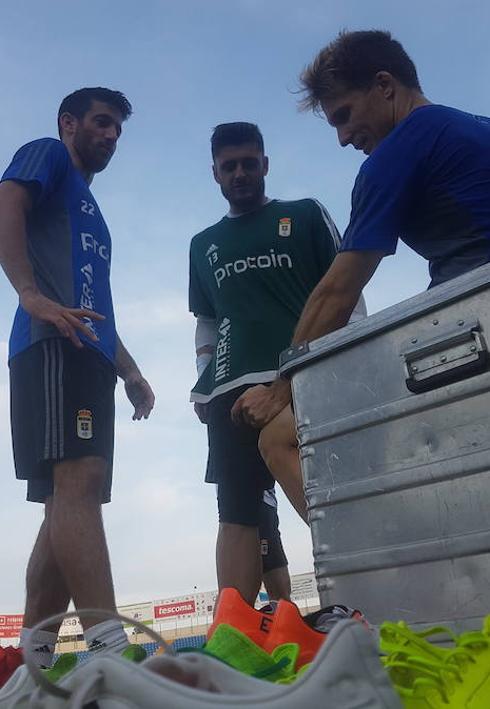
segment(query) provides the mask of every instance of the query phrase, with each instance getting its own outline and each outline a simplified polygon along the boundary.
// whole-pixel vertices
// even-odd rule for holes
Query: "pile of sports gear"
[[[248,606],[234,589],[226,589],[220,596],[206,645],[199,651],[185,651],[178,654],[150,629],[121,616],[124,623],[131,622],[158,641],[164,652],[139,662],[134,653],[95,653],[93,659],[78,665],[63,659],[63,665],[44,672],[34,664],[29,640],[23,650],[26,664],[19,667],[0,691],[0,709],[197,709],[264,707],[268,709],[361,709],[488,709],[490,705],[490,615],[481,630],[455,635],[444,628],[431,628],[421,633],[412,632],[404,623],[384,623],[379,630],[379,641],[360,612],[340,605],[332,606],[302,618],[295,604],[283,600],[261,611]],[[428,642],[443,635],[444,644]],[[52,625],[54,618],[45,620]]]

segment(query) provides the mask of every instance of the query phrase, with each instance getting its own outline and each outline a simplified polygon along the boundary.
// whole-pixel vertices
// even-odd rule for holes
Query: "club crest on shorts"
[[[91,439],[93,436],[93,427],[92,412],[89,410],[83,409],[78,411],[76,419],[77,423],[77,436],[82,439]]]
[[[284,217],[279,219],[278,234],[283,237],[289,237],[291,234],[292,219],[288,217]]]

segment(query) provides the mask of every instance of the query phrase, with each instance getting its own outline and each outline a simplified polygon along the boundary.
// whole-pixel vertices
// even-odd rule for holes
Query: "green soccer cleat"
[[[412,632],[405,624],[384,623],[380,630],[380,649],[388,655],[382,660],[406,709],[490,709],[490,616],[485,619],[482,631],[470,631],[457,636],[445,628],[432,628],[420,633]],[[453,648],[437,647],[428,642],[425,637],[444,632],[453,639]]]
[[[286,643],[277,647],[270,654],[254,642],[246,635],[231,625],[222,623],[216,627],[212,636],[204,647],[202,652],[222,661],[244,674],[273,682],[290,683],[296,679],[296,665],[299,654],[299,645],[295,643]]]

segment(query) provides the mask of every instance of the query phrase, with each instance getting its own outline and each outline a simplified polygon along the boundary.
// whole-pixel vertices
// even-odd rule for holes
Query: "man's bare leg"
[[[216,560],[219,591],[227,587],[235,587],[244,599],[253,607],[261,584],[262,568],[258,527],[254,527],[236,524],[220,523],[217,540],[216,551]]]
[[[94,608],[108,610],[115,610],[115,598],[109,558],[101,512],[101,498],[107,463],[102,457],[86,457],[80,459],[63,461],[54,466],[54,491],[49,530],[53,555],[64,578],[76,608]],[[82,618],[82,624],[85,630],[104,620],[99,617]]]
[[[290,406],[288,405],[262,430],[259,439],[259,450],[272,475],[279,484],[295,509],[303,520],[308,524],[308,518],[298,451],[295,420]]]
[[[287,565],[282,567],[276,568],[264,573],[263,578],[264,585],[268,595],[271,600],[279,600],[281,599],[290,600],[291,590],[291,581]]]
[[[52,496],[45,503],[45,518],[42,524],[28,564],[26,576],[26,605],[23,624],[27,628],[31,628],[41,621],[49,616],[65,612],[70,600],[70,594],[55,558],[50,541],[49,529],[52,506]],[[59,623],[46,627],[45,630],[58,634]]]

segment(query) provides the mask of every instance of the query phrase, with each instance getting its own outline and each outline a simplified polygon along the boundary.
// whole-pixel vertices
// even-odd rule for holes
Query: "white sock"
[[[58,637],[57,633],[43,630],[38,630],[32,638],[33,657],[36,664],[42,668],[47,668],[51,667],[56,643]],[[32,633],[31,629],[23,627],[20,634],[20,647],[25,647],[27,636]]]
[[[89,651],[96,652],[104,650],[118,651],[122,651],[129,645],[129,641],[120,621],[110,619],[93,626],[83,633]]]

